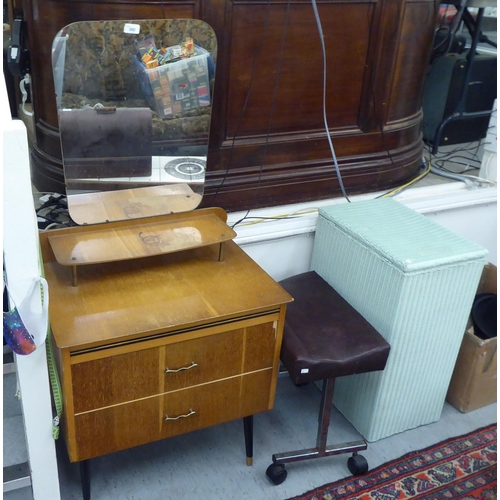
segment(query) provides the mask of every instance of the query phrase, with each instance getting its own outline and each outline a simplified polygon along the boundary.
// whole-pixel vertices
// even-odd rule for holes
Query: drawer
[[[153,348],[76,364],[72,365],[71,369],[74,407],[74,412],[78,413],[144,397],[160,393],[160,365],[162,353],[160,348]]]
[[[165,356],[163,364],[165,368],[163,392],[168,392],[240,374],[268,368],[273,366],[275,339],[275,333],[272,321],[262,324],[256,325],[220,334],[170,345],[164,349]]]
[[[271,408],[270,399],[272,375],[272,368],[212,383],[172,392],[162,395],[163,418],[160,437],[165,438],[185,433],[267,410]]]
[[[272,368],[197,386],[99,410],[79,414],[75,416],[76,456],[70,456],[71,461],[78,461],[125,449],[142,444],[192,431],[268,410],[272,407],[271,395]]]
[[[195,338],[183,333],[174,337],[176,341],[172,342],[173,337],[165,337],[165,344],[158,347],[146,348],[138,343],[140,350],[112,355],[116,350],[110,349],[110,356],[83,362],[75,362],[71,368],[74,410],[75,414],[152,396],[245,373],[272,367],[275,351],[275,331],[273,321],[264,323],[230,330],[222,333]]]

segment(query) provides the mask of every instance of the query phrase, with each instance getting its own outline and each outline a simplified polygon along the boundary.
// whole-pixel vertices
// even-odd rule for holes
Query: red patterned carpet
[[[382,465],[362,476],[352,477],[322,486],[290,500],[404,500],[408,499],[437,500],[479,499],[484,500],[496,499],[497,481],[496,477],[497,447],[496,423],[465,435],[446,440],[422,450],[411,452],[396,460]]]

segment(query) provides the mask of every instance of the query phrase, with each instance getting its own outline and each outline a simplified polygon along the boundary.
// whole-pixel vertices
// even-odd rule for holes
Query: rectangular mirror
[[[217,41],[213,29],[203,21],[192,19],[162,19],[156,20],[87,21],[72,23],[61,30],[53,40],[52,59],[68,207],[71,218],[78,224],[90,224],[138,218],[193,210],[200,204],[203,194],[217,51]]]

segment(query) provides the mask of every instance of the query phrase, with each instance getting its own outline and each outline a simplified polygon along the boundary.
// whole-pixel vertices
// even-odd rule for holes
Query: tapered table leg
[[[85,500],[90,500],[91,496],[91,485],[90,464],[90,460],[84,460],[80,462],[80,471],[82,488],[83,498]]]
[[[246,462],[248,466],[253,465],[253,415],[251,415],[243,418],[244,428],[245,441],[246,455]]]

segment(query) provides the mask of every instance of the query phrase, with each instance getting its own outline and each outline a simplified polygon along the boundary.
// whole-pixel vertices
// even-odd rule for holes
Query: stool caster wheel
[[[348,459],[348,466],[349,470],[353,476],[361,475],[367,472],[369,467],[368,468],[368,463],[366,459],[361,455],[353,454],[353,456]]]
[[[266,471],[266,475],[271,482],[275,485],[280,485],[286,480],[287,476],[287,471],[285,470],[285,466],[281,464],[277,464],[273,463],[268,467]]]

